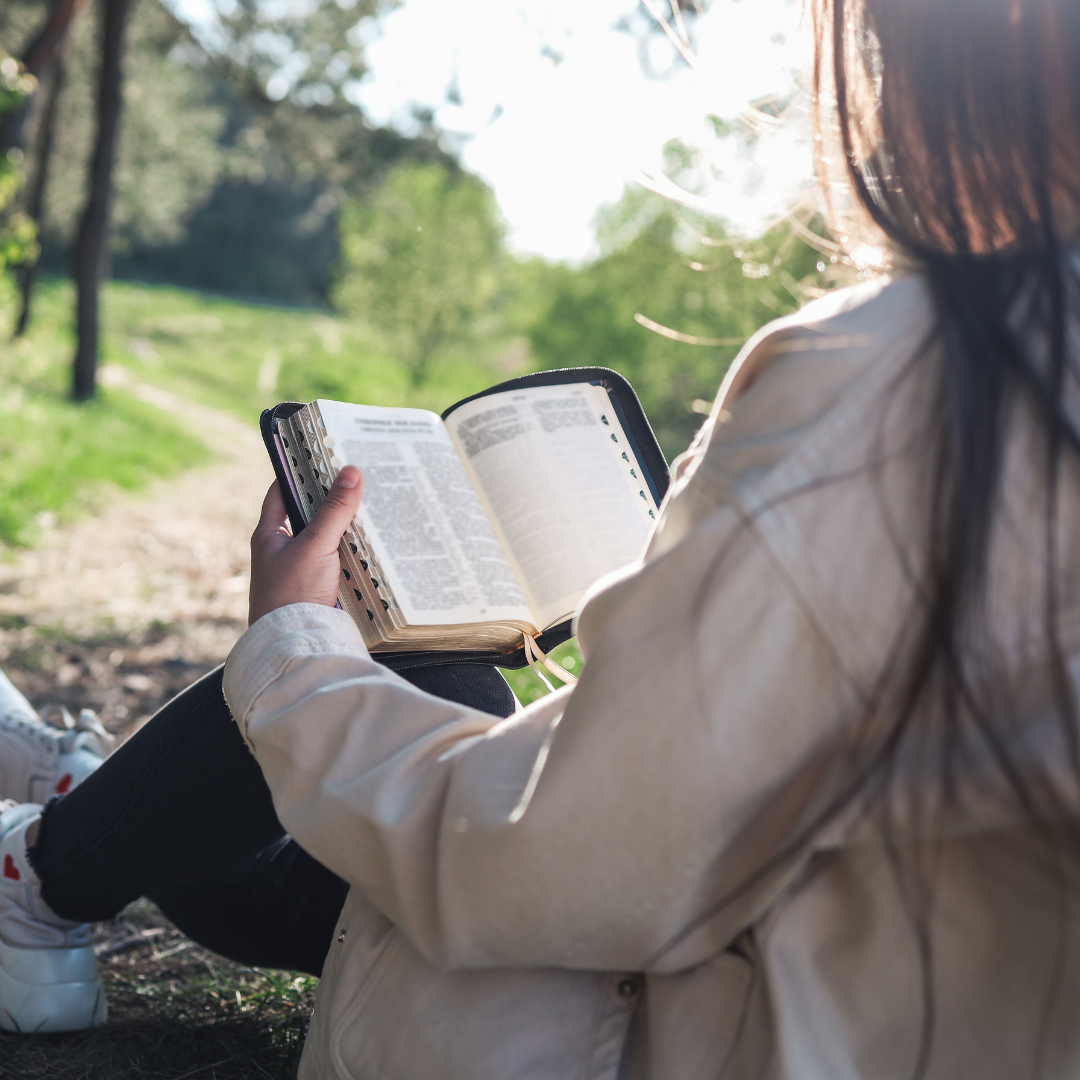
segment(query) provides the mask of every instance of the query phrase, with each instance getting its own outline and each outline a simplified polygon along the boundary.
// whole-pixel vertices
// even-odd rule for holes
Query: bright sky
[[[806,37],[799,29],[802,4],[788,0],[716,0],[699,24],[696,71],[680,64],[674,77],[652,80],[643,73],[635,38],[614,28],[620,17],[635,11],[633,0],[405,0],[404,6],[386,17],[369,40],[367,55],[372,69],[357,98],[373,121],[409,128],[410,104],[433,106],[438,127],[471,135],[463,150],[464,164],[491,184],[510,227],[510,241],[517,250],[576,260],[589,255],[593,239],[592,219],[600,205],[618,198],[625,184],[641,172],[658,173],[663,143],[676,136],[693,145],[708,145],[707,114],[733,118],[752,100],[791,89],[792,71],[805,61]],[[810,174],[803,124],[759,143],[753,161],[735,160],[729,152],[712,199],[723,215],[741,227],[753,230],[791,198],[794,187]],[[446,103],[447,87],[456,82],[462,105]],[[656,55],[669,58],[672,51],[662,45]]]
[[[557,259],[581,260],[592,252],[594,215],[601,205],[616,200],[626,184],[642,173],[658,174],[663,144],[675,136],[692,145],[710,145],[708,114],[733,119],[749,101],[791,89],[793,71],[806,62],[806,36],[800,29],[800,0],[716,0],[697,26],[697,69],[680,64],[669,79],[651,79],[643,72],[635,38],[615,28],[622,16],[641,14],[634,0],[404,0],[404,5],[364,31],[370,73],[353,96],[374,122],[412,129],[412,106],[433,108],[438,127],[461,135],[463,163],[492,186],[509,227],[513,248]],[[789,202],[810,171],[804,124],[795,123],[756,144],[752,158],[735,154],[733,146],[713,148],[721,174],[711,193],[712,204],[736,227],[752,231]],[[174,7],[197,23],[204,0],[173,0]],[[655,56],[668,64],[672,51],[658,40]],[[448,88],[456,87],[461,104],[448,102]]]

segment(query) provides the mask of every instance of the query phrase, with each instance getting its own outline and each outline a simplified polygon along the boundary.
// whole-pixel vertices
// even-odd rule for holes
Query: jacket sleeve
[[[346,614],[316,605],[294,605],[266,615],[243,636],[227,663],[225,686],[230,706],[266,776],[284,827],[310,853],[367,895],[433,963],[446,967],[545,966],[616,970],[679,970],[724,948],[766,909],[803,865],[811,847],[797,838],[836,782],[836,743],[859,698],[843,662],[790,571],[741,505],[742,478],[770,475],[820,435],[821,412],[835,412],[854,373],[822,350],[816,360],[833,366],[800,368],[797,351],[769,366],[744,396],[752,427],[718,430],[700,450],[708,459],[686,471],[670,508],[679,526],[665,531],[646,562],[603,584],[582,609],[578,630],[586,661],[581,681],[504,720],[426,695],[372,660]],[[842,551],[821,550],[842,582]],[[809,409],[800,388],[818,386],[820,409]],[[837,392],[820,397],[822,378]]]

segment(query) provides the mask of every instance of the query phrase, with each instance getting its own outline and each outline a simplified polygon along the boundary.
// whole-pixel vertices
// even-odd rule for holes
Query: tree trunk
[[[103,8],[101,64],[97,105],[97,138],[90,170],[90,192],[80,225],[74,252],[74,274],[77,290],[77,352],[74,360],[73,397],[80,401],[91,399],[95,393],[98,350],[98,314],[100,285],[107,254],[112,190],[112,178],[122,102],[122,62],[126,22],[132,6],[132,0],[102,0]]]
[[[21,60],[28,73],[40,78],[56,57],[64,41],[71,22],[84,5],[85,0],[55,0],[41,30],[24,50]],[[22,108],[6,115],[0,122],[0,153],[22,145],[25,121],[29,102],[24,102]]]
[[[26,212],[35,225],[37,236],[41,236],[45,207],[45,198],[54,142],[56,116],[66,77],[66,63],[62,50],[55,57],[51,79],[42,108],[36,139],[36,166],[27,198]],[[14,336],[18,338],[25,333],[30,316],[36,269],[36,262],[24,264],[21,268],[21,309]]]

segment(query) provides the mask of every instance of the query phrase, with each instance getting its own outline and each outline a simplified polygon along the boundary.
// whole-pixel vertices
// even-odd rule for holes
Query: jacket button
[[[617,991],[620,997],[628,998],[637,994],[639,988],[637,980],[632,978],[623,978],[617,985]]]

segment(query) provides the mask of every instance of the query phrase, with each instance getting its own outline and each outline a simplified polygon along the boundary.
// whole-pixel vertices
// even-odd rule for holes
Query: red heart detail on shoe
[[[6,854],[4,859],[3,876],[14,881],[18,881],[22,878],[20,872],[15,865],[11,854]]]
[[[55,792],[62,795],[67,793],[71,788],[73,780],[73,777],[71,773],[65,773],[55,787]]]

